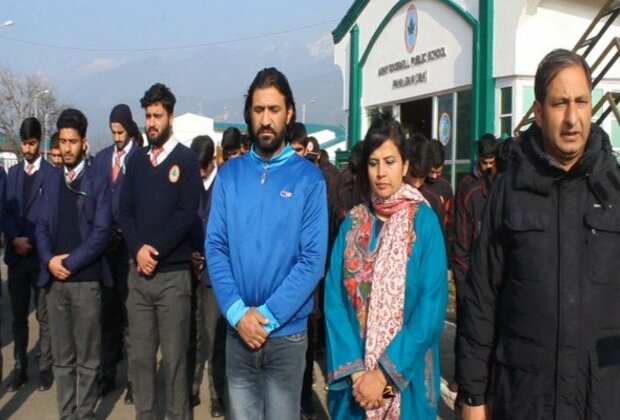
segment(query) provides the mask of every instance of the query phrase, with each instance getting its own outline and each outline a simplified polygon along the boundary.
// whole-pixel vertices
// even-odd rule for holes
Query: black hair
[[[291,137],[291,141],[301,141],[299,140],[305,138],[308,136],[306,128],[304,123],[299,122],[295,122],[292,129],[290,139]]]
[[[496,161],[497,171],[500,173],[504,172],[511,167],[514,163],[518,161],[519,154],[517,141],[515,137],[509,137],[499,143],[498,149],[496,157]]]
[[[235,127],[228,127],[222,134],[221,146],[224,152],[225,152],[241,148],[242,144],[241,134],[240,130]]]
[[[82,140],[86,137],[88,122],[86,117],[80,110],[69,108],[62,111],[58,118],[56,126],[59,131],[64,128],[71,128],[76,130],[79,134]]]
[[[319,164],[321,168],[324,168],[328,166],[329,162],[329,155],[326,149],[320,149],[319,156]]]
[[[411,147],[409,159],[409,174],[416,178],[426,178],[432,168],[431,153],[431,148],[430,141],[427,137],[420,133],[414,133],[410,138]]]
[[[53,133],[50,138],[50,149],[58,149],[60,148],[59,139],[59,135],[58,131],[57,131]]]
[[[312,150],[307,150],[309,154],[310,153],[317,155],[319,154],[320,149],[320,145],[317,139],[313,136],[309,136],[304,139],[306,148],[308,149],[308,145],[312,144],[313,145],[309,148]]]
[[[305,149],[307,147],[309,138],[304,136],[305,137],[292,137],[290,141],[290,144],[294,143],[298,143],[302,145]]]
[[[126,129],[129,137],[135,141],[138,146],[142,147],[144,142],[144,139],[141,133],[137,124],[134,120],[130,123],[130,127]]]
[[[430,154],[431,168],[436,168],[445,164],[445,153],[444,146],[441,142],[436,139],[431,139],[430,144]]]
[[[390,140],[396,145],[403,163],[410,158],[411,143],[407,138],[399,122],[389,115],[380,115],[371,125],[368,130],[364,139],[362,153],[362,165],[360,173],[367,191],[369,191],[368,168],[369,159],[371,154],[389,140]]]
[[[156,83],[150,87],[147,91],[145,91],[144,95],[140,100],[141,107],[144,109],[154,104],[161,103],[165,110],[170,114],[174,114],[174,109],[176,102],[176,98],[169,88],[165,85],[161,83]]]
[[[206,135],[200,135],[195,137],[192,141],[190,149],[196,153],[201,168],[205,168],[212,162],[214,155],[215,150],[215,146],[213,141],[210,136]]]
[[[20,137],[22,141],[29,139],[37,139],[40,143],[42,136],[42,130],[41,125],[38,119],[34,117],[28,117],[23,120],[20,129]]]
[[[534,88],[536,101],[542,104],[546,98],[547,92],[547,87],[559,72],[565,68],[575,65],[579,66],[583,69],[587,79],[590,92],[592,88],[592,80],[590,67],[582,56],[574,52],[564,49],[555,49],[544,57],[538,66],[535,77],[535,84]]]
[[[351,150],[348,159],[348,166],[351,170],[351,172],[355,174],[359,174],[362,167],[363,144],[364,144],[363,140],[356,143]]]
[[[295,104],[292,91],[286,76],[274,67],[270,67],[259,71],[252,82],[245,97],[244,115],[244,119],[248,127],[248,132],[252,134],[251,117],[251,111],[253,96],[256,89],[263,89],[273,87],[277,89],[284,97],[287,110],[292,108],[292,116],[287,126],[287,133],[291,133],[295,124],[296,112]]]
[[[253,144],[252,137],[244,133],[242,133],[241,136],[241,142],[244,147],[249,150]]]
[[[496,138],[493,134],[489,133],[484,133],[481,137],[478,143],[478,155],[479,159],[482,158],[491,158],[496,156],[498,147],[498,142]]]

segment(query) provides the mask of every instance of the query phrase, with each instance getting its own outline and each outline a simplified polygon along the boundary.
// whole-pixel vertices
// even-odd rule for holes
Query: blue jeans
[[[229,401],[227,407],[229,418],[233,420],[294,420],[300,419],[300,401],[303,375],[305,366],[305,356],[307,345],[307,333],[303,332],[283,337],[270,337],[260,349],[256,350],[249,349],[235,331],[228,329],[226,348],[226,367],[228,394]]]

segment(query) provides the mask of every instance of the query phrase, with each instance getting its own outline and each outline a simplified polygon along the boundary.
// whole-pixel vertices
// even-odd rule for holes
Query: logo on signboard
[[[417,38],[418,24],[418,17],[416,8],[412,2],[407,9],[405,24],[405,40],[406,48],[409,53],[413,52],[416,42]]]
[[[449,143],[451,136],[451,131],[452,129],[451,124],[451,120],[450,115],[446,112],[441,114],[439,121],[439,140],[441,144],[445,146]]]

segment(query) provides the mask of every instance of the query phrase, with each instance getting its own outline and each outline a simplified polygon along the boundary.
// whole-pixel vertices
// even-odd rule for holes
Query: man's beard
[[[278,134],[274,130],[270,129],[261,129],[254,137],[254,142],[256,149],[263,154],[271,155],[281,147],[285,141],[286,135],[284,131]],[[265,132],[269,132],[275,135],[272,137],[264,138],[260,135]]]
[[[154,147],[160,147],[167,141],[170,136],[171,132],[171,127],[172,126],[168,125],[163,129],[162,129],[160,133],[154,137],[152,137],[147,133],[147,138],[149,145],[153,146]]]

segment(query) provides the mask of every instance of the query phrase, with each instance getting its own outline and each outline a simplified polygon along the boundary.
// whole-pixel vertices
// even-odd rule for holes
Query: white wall
[[[511,75],[534,75],[539,62],[547,53],[556,48],[572,49],[588,27],[605,2],[604,0],[518,0],[506,7],[499,7],[496,0],[496,21],[495,34],[496,38],[495,57],[495,77]],[[620,36],[620,22],[618,18],[588,57],[588,61],[591,65],[614,36]],[[620,78],[620,66],[616,65],[606,78]],[[511,54],[514,58],[510,59]]]
[[[404,56],[417,54],[425,48],[436,48],[446,34],[447,47],[453,48],[456,40],[461,45],[467,45],[471,50],[471,29],[458,14],[438,0],[421,0],[411,2],[422,11],[419,16],[421,27],[418,40],[419,44],[411,54],[407,53],[403,42],[404,18],[408,4],[397,13],[384,31],[371,53],[363,74],[363,105],[368,106],[391,101],[418,94],[401,92],[383,97],[379,93],[383,88],[376,85],[377,68],[370,70],[373,65],[378,66],[382,59],[384,64],[399,60]],[[383,19],[396,3],[394,0],[372,0],[359,16],[356,23],[360,30],[360,60],[374,33]],[[343,81],[343,109],[348,110],[349,88],[349,74],[350,34],[348,34],[334,47],[334,62],[341,69]],[[478,0],[455,0],[461,7],[477,18],[478,14]],[[471,51],[467,59],[461,58],[457,65],[452,65],[452,68],[457,68],[459,73],[471,73]],[[459,46],[449,53],[452,60],[460,54],[464,56],[463,48]],[[445,84],[444,76],[431,78],[439,87]],[[445,72],[444,66],[439,67],[442,60],[438,60],[436,75]],[[467,84],[463,78],[457,78],[457,82]],[[431,13],[436,16],[429,19]],[[445,78],[454,77],[449,75]]]
[[[418,30],[416,44],[411,54],[407,51],[404,35],[408,5],[401,9],[395,16],[379,37],[363,70],[364,93],[363,102],[364,106],[404,101],[414,97],[423,97],[438,92],[444,91],[471,84],[472,68],[472,29],[457,13],[437,0],[422,0],[413,2],[417,9],[418,21]],[[407,69],[379,76],[380,69],[392,63],[404,60],[410,64],[411,58],[439,49],[445,53],[445,57],[430,60],[425,63],[411,66]],[[426,81],[399,88],[394,88],[394,82],[413,75],[424,75]]]

